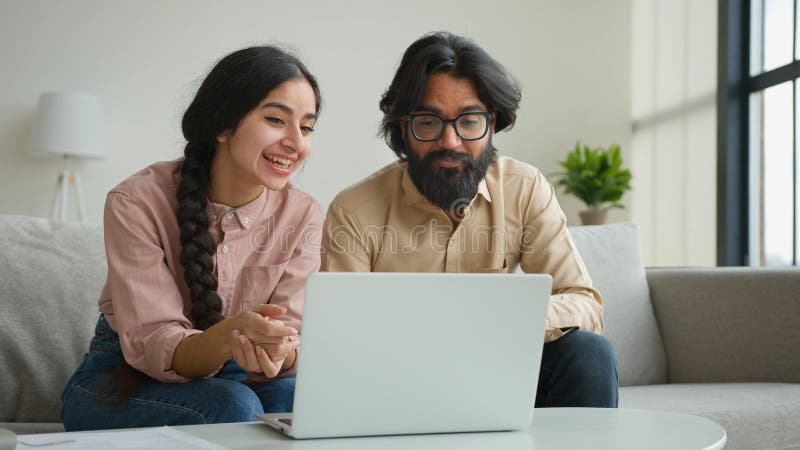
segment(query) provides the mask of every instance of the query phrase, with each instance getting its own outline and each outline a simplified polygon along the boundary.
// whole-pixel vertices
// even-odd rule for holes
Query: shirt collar
[[[257,218],[261,216],[267,204],[268,190],[263,188],[261,194],[253,200],[245,204],[235,208],[221,203],[217,203],[209,200],[207,211],[209,215],[210,224],[214,224],[220,221],[226,222],[235,219],[242,228],[249,229],[255,223]]]
[[[492,202],[491,195],[487,185],[486,178],[485,176],[478,185],[477,194],[483,196],[486,201],[490,203]]]

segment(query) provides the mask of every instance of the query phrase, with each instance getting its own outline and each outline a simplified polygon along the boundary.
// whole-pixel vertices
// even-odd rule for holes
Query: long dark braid
[[[206,214],[207,196],[210,178],[210,168],[214,152],[214,145],[190,142],[186,145],[184,153],[185,158],[180,167],[181,180],[177,189],[178,207],[177,216],[180,229],[180,240],[181,248],[180,259],[185,271],[185,279],[190,289],[192,301],[191,316],[197,329],[206,330],[222,319],[222,301],[217,292],[218,281],[213,272],[213,261],[212,256],[215,250],[216,244],[209,230],[209,220]]]
[[[210,178],[210,168],[215,148],[211,143],[198,143],[188,142],[183,153],[185,158],[180,167],[180,180],[177,191],[177,196],[179,203],[177,215],[180,232],[181,253],[180,258],[185,270],[185,278],[190,288],[193,301],[191,315],[197,329],[205,330],[222,319],[221,311],[222,302],[217,292],[217,280],[213,273],[213,262],[212,255],[216,245],[209,231],[209,220],[205,212],[208,201],[207,194]],[[117,392],[117,396],[111,403],[116,406],[121,406],[127,403],[138,387],[148,377],[124,361],[114,369],[107,385]]]

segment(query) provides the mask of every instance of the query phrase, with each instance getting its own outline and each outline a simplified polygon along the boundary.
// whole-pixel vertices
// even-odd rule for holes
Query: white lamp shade
[[[108,153],[103,134],[99,100],[91,94],[77,93],[51,92],[42,94],[39,99],[36,115],[31,132],[28,153],[33,156],[58,156],[103,157]]]

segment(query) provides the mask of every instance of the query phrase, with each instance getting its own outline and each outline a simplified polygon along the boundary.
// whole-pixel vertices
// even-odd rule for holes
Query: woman
[[[62,420],[67,430],[74,430],[249,421],[259,412],[291,412],[294,388],[294,373],[306,278],[320,267],[319,240],[323,216],[320,206],[310,196],[289,184],[289,176],[310,153],[310,137],[321,105],[317,81],[297,58],[277,48],[268,46],[243,49],[221,59],[203,82],[183,117],[182,130],[187,141],[183,159],[156,163],[125,180],[108,194],[103,217],[109,276],[98,303],[101,314],[88,353],[62,393]]]

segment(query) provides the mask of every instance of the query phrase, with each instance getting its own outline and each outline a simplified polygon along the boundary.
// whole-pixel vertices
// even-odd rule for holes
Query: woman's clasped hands
[[[270,319],[284,315],[287,311],[286,308],[270,304],[260,304],[235,316],[236,324],[230,338],[230,346],[232,355],[236,362],[250,374],[262,374],[267,378],[274,378],[283,370],[292,366],[295,358],[294,353],[300,342],[298,329],[285,325],[282,321]]]

